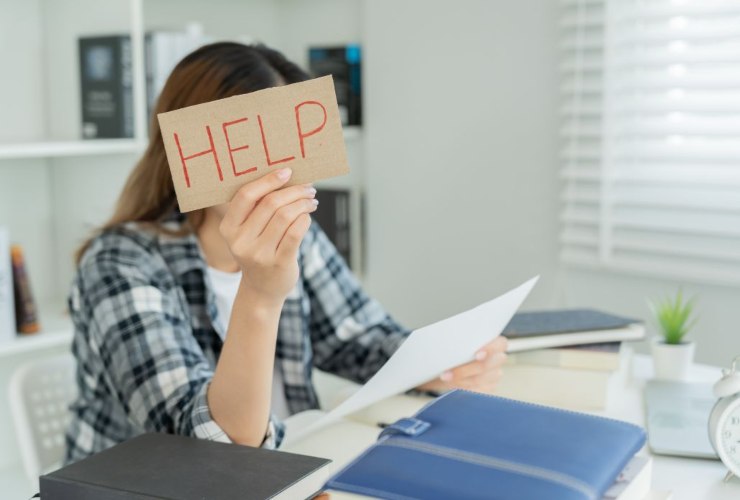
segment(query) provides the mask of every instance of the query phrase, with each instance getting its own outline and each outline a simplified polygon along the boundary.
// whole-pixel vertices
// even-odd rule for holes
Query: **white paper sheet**
[[[389,397],[405,392],[437,377],[445,371],[473,360],[478,349],[498,336],[525,299],[540,277],[535,277],[507,293],[467,311],[414,331],[379,371],[353,395],[322,418],[292,436],[286,436],[286,441],[293,442],[323,426]]]

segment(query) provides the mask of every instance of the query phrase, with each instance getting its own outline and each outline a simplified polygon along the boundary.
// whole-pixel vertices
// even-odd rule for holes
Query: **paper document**
[[[389,397],[405,392],[438,377],[445,371],[473,360],[477,350],[498,336],[509,322],[537,281],[536,277],[499,297],[467,311],[414,331],[378,372],[352,396],[320,419],[292,436],[286,435],[286,442],[292,442],[330,423]]]

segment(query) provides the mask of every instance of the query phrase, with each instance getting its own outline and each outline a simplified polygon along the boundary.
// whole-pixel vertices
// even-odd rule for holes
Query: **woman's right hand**
[[[285,168],[264,176],[241,187],[230,202],[218,229],[226,241],[231,252],[239,264],[243,274],[241,286],[255,296],[272,304],[281,304],[297,282],[299,275],[297,257],[299,246],[311,223],[310,214],[316,210],[319,201],[315,199],[316,191],[311,185],[299,185],[283,188],[292,174],[291,169]]]

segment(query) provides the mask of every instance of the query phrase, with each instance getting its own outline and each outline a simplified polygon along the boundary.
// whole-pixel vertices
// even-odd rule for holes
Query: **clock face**
[[[727,466],[735,470],[740,470],[740,400],[737,400],[726,409],[720,421],[718,441],[720,455],[724,455],[723,459]]]

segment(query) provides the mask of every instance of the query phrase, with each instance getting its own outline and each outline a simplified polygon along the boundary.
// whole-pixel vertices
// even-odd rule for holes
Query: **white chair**
[[[38,359],[21,365],[11,376],[9,391],[10,406],[25,472],[33,488],[38,491],[38,479],[40,475],[53,471],[62,465],[65,449],[64,435],[69,418],[69,405],[76,396],[77,390],[74,375],[76,362],[70,352]]]

